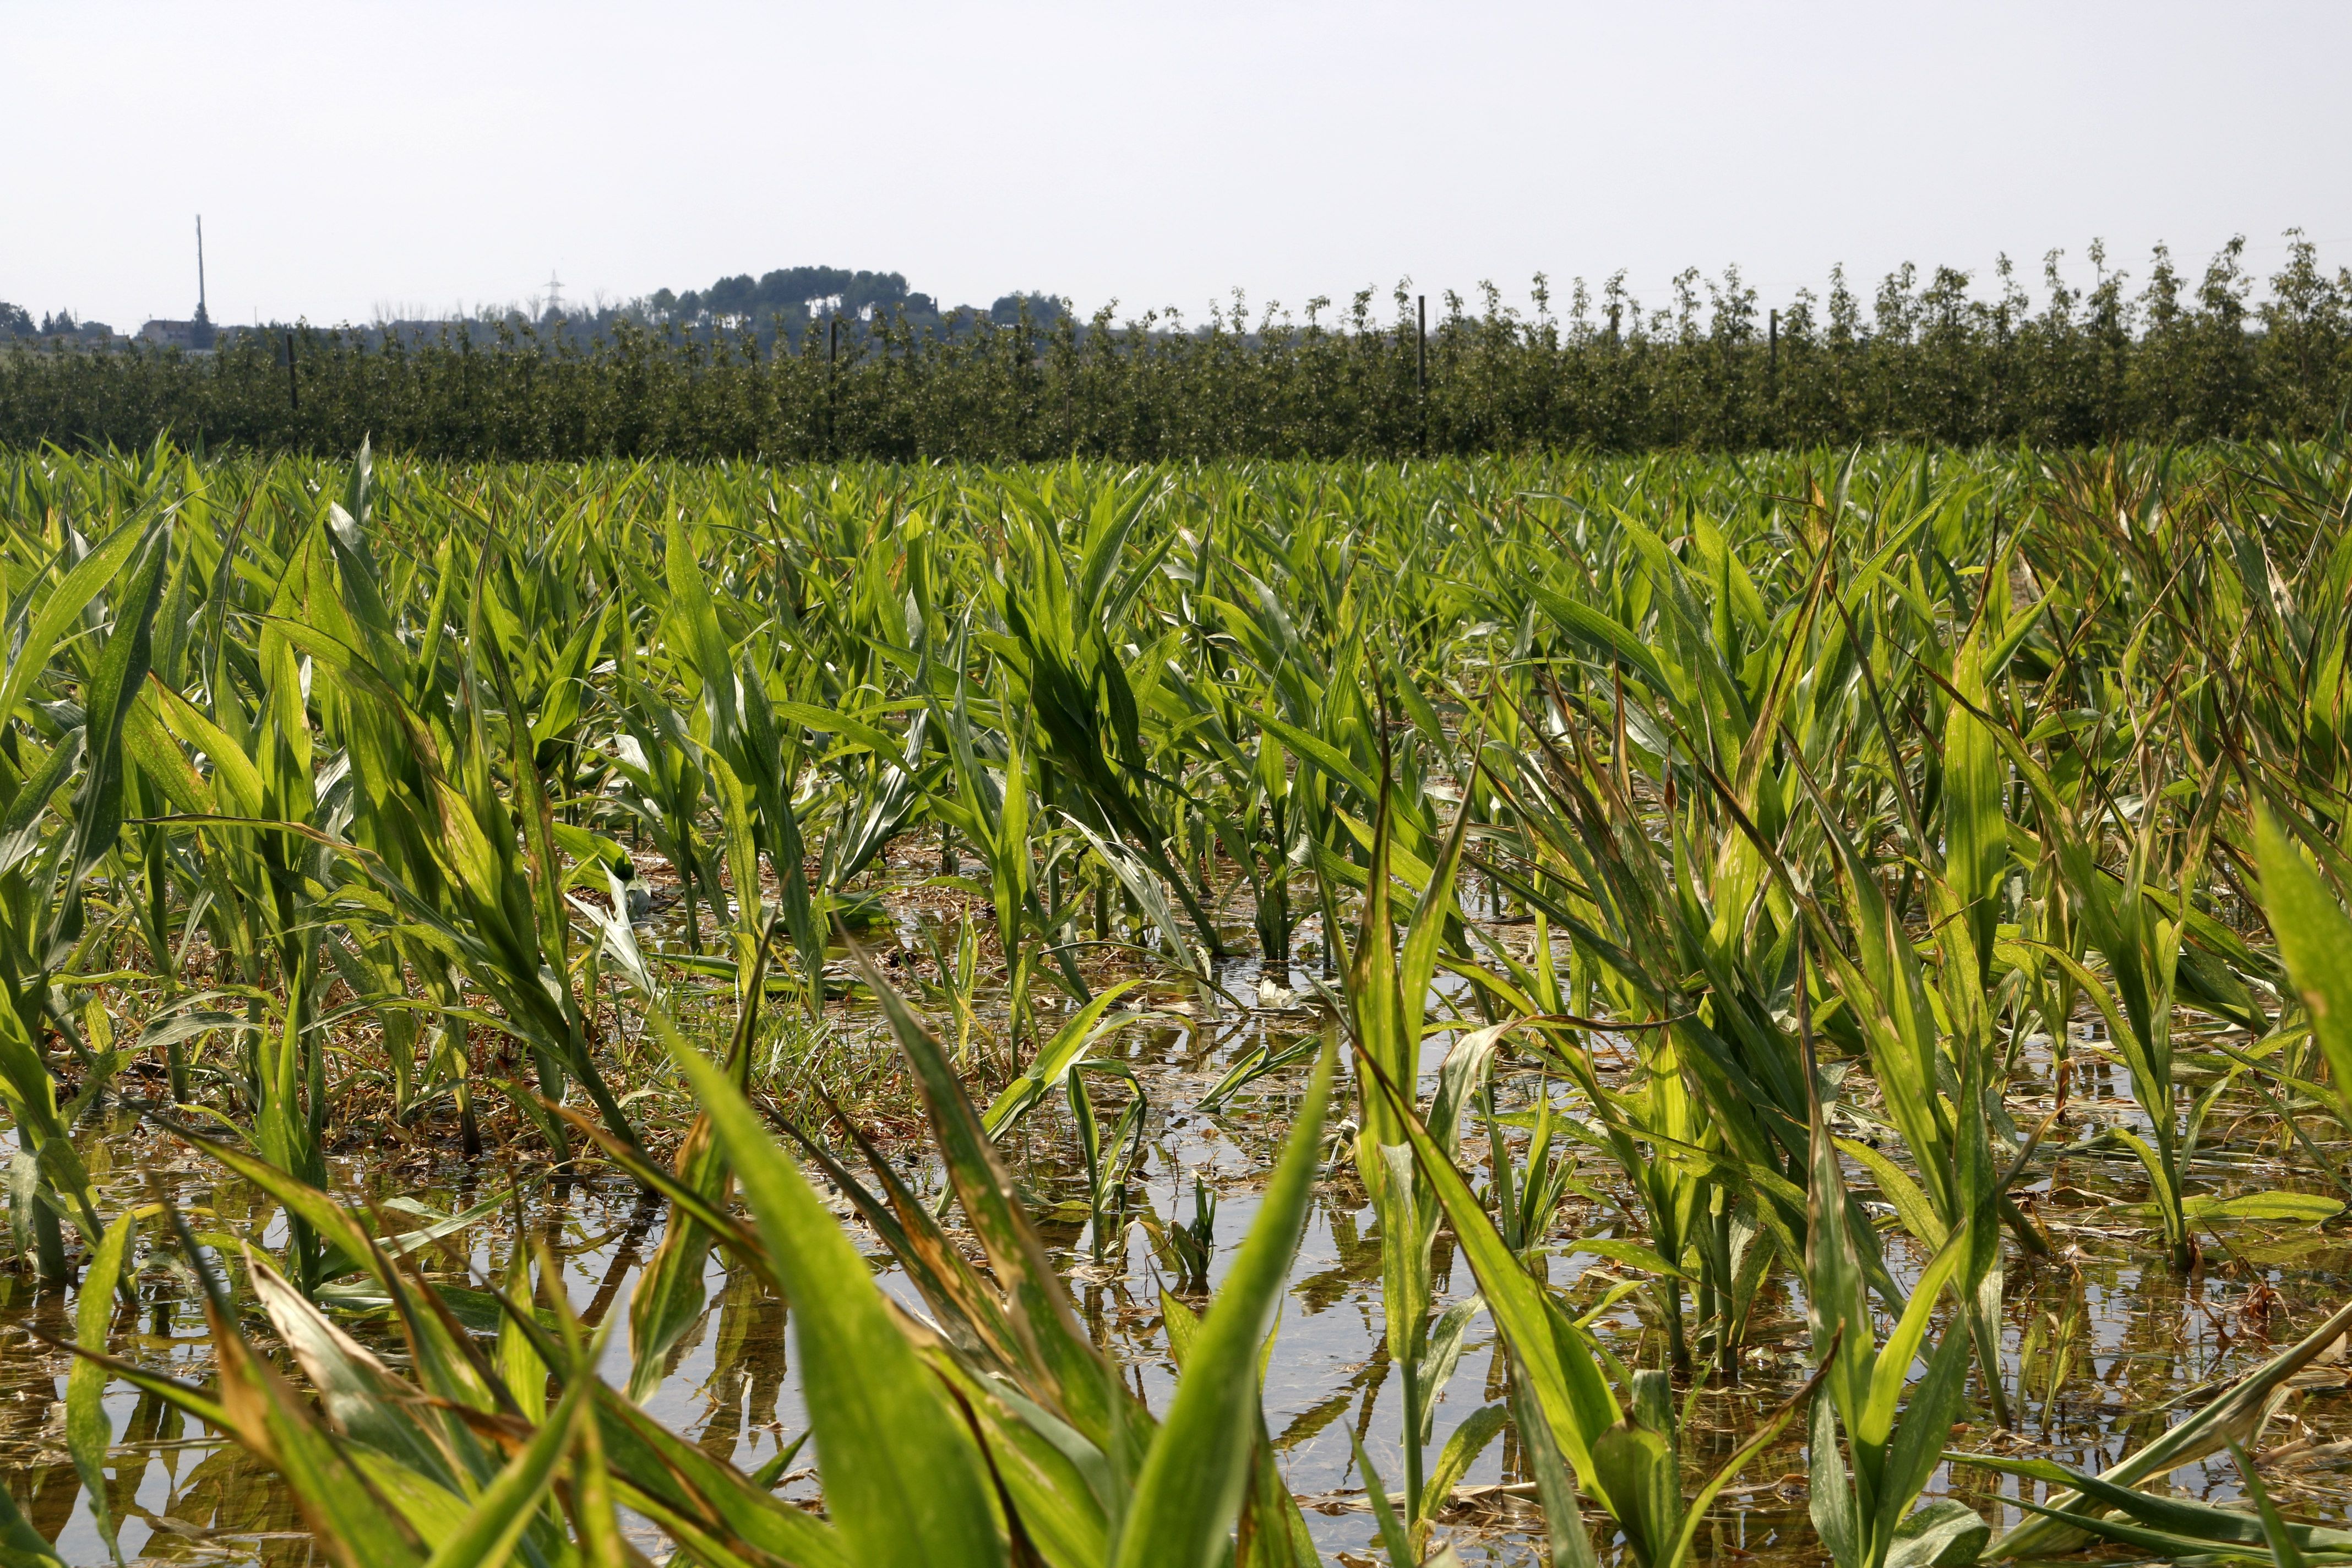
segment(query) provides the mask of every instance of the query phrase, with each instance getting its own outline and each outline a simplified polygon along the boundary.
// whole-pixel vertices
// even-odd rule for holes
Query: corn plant
[[[567,469],[133,453],[1,454],[0,1058],[15,1250],[47,1286],[122,1247],[120,1284],[175,1236],[169,1214],[82,1168],[76,1125],[106,1102],[178,1126],[287,1213],[265,1254],[201,1233],[244,1302],[220,1332],[385,1314],[400,1383],[488,1447],[435,1482],[469,1508],[554,1419],[577,1347],[528,1279],[422,1288],[416,1246],[324,1198],[334,1147],[377,1135],[489,1162],[539,1142],[567,1174],[609,1161],[671,1205],[628,1320],[628,1395],[648,1396],[703,1315],[712,1256],[761,1292],[825,1257],[788,1181],[743,1218],[745,1148],[703,1100],[665,1130],[664,1096],[715,1073],[741,1102],[799,1115],[800,1148],[908,1268],[930,1326],[906,1341],[957,1425],[919,1451],[980,1472],[993,1552],[1090,1563],[1129,1550],[1126,1511],[1160,1426],[1076,1322],[1014,1180],[1053,1171],[1081,1254],[1113,1268],[1139,1221],[1179,1297],[1174,1347],[1234,1241],[1230,1186],[1144,1160],[1167,1087],[1109,1045],[1179,984],[1203,1037],[1224,1008],[1213,952],[1253,934],[1265,1006],[1319,968],[1329,1030],[1352,1045],[1352,1165],[1378,1221],[1385,1342],[1405,1405],[1392,1541],[1427,1555],[1447,1491],[1500,1431],[1515,1429],[1555,1557],[1580,1562],[1597,1510],[1647,1564],[1685,1554],[1706,1495],[1660,1379],[1738,1380],[1784,1280],[1822,1309],[1815,1501],[1843,1562],[1961,1553],[1978,1525],[1915,1502],[1917,1448],[1957,1379],[1999,1422],[2063,1380],[1997,1376],[2002,1288],[2050,1243],[2010,1189],[2043,1173],[2066,1098],[2114,1060],[2145,1119],[2063,1151],[2146,1175],[2151,1228],[2098,1244],[2185,1264],[2245,1218],[2311,1225],[2341,1208],[2333,1193],[2222,1188],[2256,1140],[2352,1194],[2327,1127],[2352,1118],[2341,1029],[2347,636],[2341,443],[2018,457],[1893,448],[1714,460],[1539,456],[1464,464],[1152,468],[599,464]],[[676,1484],[625,1396],[591,1424],[623,1505],[716,1551],[789,1555],[779,1526],[709,1471]],[[942,1192],[913,1193],[834,1077],[845,991],[883,1007],[950,1173]],[[914,837],[945,920],[919,930],[944,1043],[843,956],[845,938],[918,919],[899,900]],[[1234,1422],[1244,1500],[1220,1525],[1243,1561],[1296,1561],[1302,1536],[1260,1421]],[[1542,1285],[1547,1258],[1577,1248],[1647,1277],[1622,1288],[1651,1335],[1635,1361]],[[1502,1335],[1508,1389],[1438,1446],[1432,1408],[1481,1312]],[[518,1553],[586,1554],[602,1525],[566,1480],[523,1507]],[[1269,1035],[1181,1109],[1214,1115],[1318,1048]],[[682,952],[643,934],[616,865],[681,892]],[[483,1373],[425,1326],[443,1304],[467,1322],[511,1324]],[[1430,1281],[1437,1231],[1457,1237],[1477,1293],[1441,1303]],[[1597,1161],[1614,1235],[1561,1233]],[[542,1456],[553,1474],[589,1461],[579,1405]],[[84,1372],[67,1436],[85,1475],[99,1462]],[[1880,1253],[1882,1231],[1930,1265],[1906,1289]],[[799,1284],[870,1319],[850,1277]]]
[[[1823,1369],[1823,1395],[1812,1402],[1808,1458],[1812,1522],[1838,1568],[1879,1568],[1937,1563],[1959,1543],[1963,1561],[1990,1535],[1990,1527],[1963,1504],[1937,1505],[1914,1514],[1912,1506],[1941,1461],[1942,1445],[1964,1395],[1971,1338],[1965,1331],[1948,1330],[1931,1352],[1923,1349],[1936,1300],[1967,1263],[1970,1228],[1990,1223],[1980,1210],[1954,1230],[1921,1276],[1895,1327],[1882,1342],[1874,1334],[1838,1153],[1815,1100],[1809,1194],[1812,1211],[1804,1267],[1814,1357]],[[1915,1385],[1911,1383],[1912,1364],[1924,1357],[1928,1365]]]
[[[83,884],[121,829],[126,723],[142,695],[152,658],[152,623],[163,596],[171,536],[165,518],[121,526],[104,544],[72,563],[62,547],[38,574],[58,579],[37,608],[31,584],[9,609],[10,629],[18,649],[0,684],[0,722],[14,722],[47,671],[47,652],[69,628],[96,618],[110,630],[82,677],[77,725],[55,733],[47,749],[26,746],[8,763],[5,851],[0,851],[0,979],[7,1005],[0,1009],[0,1100],[19,1134],[9,1183],[15,1222],[44,1279],[61,1279],[68,1273],[58,1218],[70,1215],[93,1250],[102,1237],[88,1175],[69,1139],[70,1106],[62,1108],[39,1042],[51,1026],[76,1047],[89,1076],[85,1096],[99,1091],[113,1065],[92,1058],[68,1013],[59,1008],[54,978],[73,963],[87,924]],[[50,808],[78,765],[82,770],[70,820],[52,822]],[[95,602],[120,579],[107,604]]]
[[[1434,1478],[1445,1489],[1463,1472],[1475,1447],[1508,1415],[1528,1454],[1545,1511],[1552,1561],[1591,1564],[1596,1560],[1577,1504],[1577,1489],[1607,1510],[1644,1568],[1678,1568],[1690,1559],[1706,1508],[1744,1467],[1779,1437],[1822,1377],[1775,1413],[1713,1477],[1686,1497],[1678,1457],[1677,1424],[1665,1375],[1654,1370],[1634,1373],[1628,1405],[1610,1384],[1592,1334],[1528,1268],[1527,1260],[1455,1169],[1451,1148],[1419,1117],[1378,1062],[1366,1064],[1406,1142],[1406,1158],[1426,1184],[1432,1204],[1449,1221],[1480,1285],[1481,1297],[1513,1359],[1509,1395],[1503,1409],[1490,1407],[1464,1424],[1443,1454]],[[1426,1511],[1403,1493],[1411,1524],[1387,1520],[1388,1502],[1366,1466],[1393,1561],[1416,1561],[1428,1535]]]
[[[1444,1340],[1433,1342],[1431,1252],[1441,1210],[1434,1193],[1418,1175],[1402,1121],[1394,1093],[1411,1094],[1420,1077],[1426,993],[1445,925],[1452,912],[1454,879],[1464,826],[1460,820],[1444,858],[1428,878],[1400,945],[1391,915],[1389,812],[1382,810],[1376,821],[1367,899],[1349,973],[1349,1024],[1359,1070],[1360,1128],[1354,1151],[1357,1168],[1381,1226],[1382,1297],[1389,1354],[1402,1374],[1405,1510],[1410,1528],[1418,1528],[1425,1512],[1423,1461],[1442,1373],[1452,1371],[1444,1340],[1457,1348],[1464,1321],[1456,1318]],[[1428,1117],[1448,1154],[1459,1137],[1460,1120],[1495,1043],[1491,1031],[1465,1036],[1451,1051]]]
[[[1129,1080],[1131,1095],[1106,1136],[1093,1099],[1086,1085],[1087,1070],[1074,1070],[1066,1080],[1066,1092],[1072,1118],[1076,1125],[1087,1186],[1087,1238],[1093,1261],[1099,1267],[1108,1262],[1113,1243],[1122,1237],[1129,1202],[1129,1185],[1142,1151],[1149,1103],[1131,1069],[1119,1063],[1087,1064],[1087,1068]]]
[[[1084,557],[1074,568],[1064,556],[1052,521],[1029,506],[1014,513],[1012,523],[1023,545],[1027,581],[1009,575],[998,586],[999,650],[1021,689],[1021,701],[1034,715],[1037,744],[1071,807],[1083,813],[1097,830],[1118,834],[1150,864],[1183,904],[1199,941],[1213,955],[1223,946],[1192,879],[1167,854],[1171,825],[1151,805],[1150,761],[1143,752],[1139,698],[1116,639],[1127,610],[1174,541],[1171,534],[1131,561],[1122,562],[1122,550],[1150,494],[1146,490],[1128,499],[1105,496],[1088,520]]]

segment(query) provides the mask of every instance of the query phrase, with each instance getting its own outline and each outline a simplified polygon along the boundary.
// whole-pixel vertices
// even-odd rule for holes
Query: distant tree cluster
[[[0,300],[0,338],[51,338],[102,342],[111,340],[114,329],[107,323],[96,321],[77,321],[69,310],[47,313],[37,322],[28,310],[5,300]]]
[[[749,327],[770,341],[779,332],[794,341],[807,322],[826,318],[901,319],[918,329],[948,330],[951,323],[985,319],[1003,327],[1017,324],[1024,307],[1033,321],[1049,325],[1066,312],[1065,301],[1046,293],[1017,291],[998,297],[984,311],[973,305],[943,309],[932,295],[910,289],[903,274],[821,267],[802,267],[768,272],[755,279],[749,273],[719,279],[706,289],[677,293],[665,289],[624,306],[613,314],[652,325],[735,331]]]
[[[836,313],[863,318],[877,309],[929,317],[939,315],[937,303],[929,295],[911,292],[902,273],[884,273],[825,267],[801,267],[771,271],[754,279],[749,273],[719,279],[707,289],[677,294],[664,288],[642,301],[644,314],[653,321],[698,322],[713,319],[728,324],[779,318],[798,321],[815,314]]]
[[[0,443],[144,443],[162,432],[210,446],[334,453],[360,443],[443,457],[571,459],[610,456],[1024,459],[1074,454],[1136,460],[1237,456],[1369,458],[1552,448],[1731,450],[1890,438],[1963,444],[2019,440],[2054,444],[2310,436],[2338,425],[2352,396],[2352,273],[2324,270],[2313,246],[2295,235],[2282,267],[2258,285],[2235,241],[2191,276],[2160,249],[2137,290],[2095,246],[2092,286],[2070,287],[2053,257],[2036,300],[2004,261],[1986,298],[1965,271],[1898,268],[1864,298],[1842,275],[1769,313],[1737,272],[1677,277],[1664,306],[1645,307],[1617,279],[1558,298],[1539,276],[1531,315],[1507,307],[1491,286],[1475,307],[1450,293],[1437,300],[1424,342],[1411,288],[1307,303],[1302,319],[1234,297],[1195,325],[1172,312],[1076,321],[1050,296],[1011,294],[990,307],[921,316],[899,276],[812,268],[731,280],[656,305],[601,314],[594,328],[515,319],[406,336],[380,330],[241,331],[211,356],[154,351],[0,353]]]

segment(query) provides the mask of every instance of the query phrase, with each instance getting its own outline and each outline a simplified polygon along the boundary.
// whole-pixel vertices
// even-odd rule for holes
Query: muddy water
[[[2024,1184],[2061,1256],[2038,1264],[2011,1257],[2004,1346],[2016,1430],[1956,1429],[1954,1446],[2100,1469],[2147,1441],[2352,1292],[2352,1248],[2342,1233],[2236,1224],[2208,1235],[2208,1267],[2186,1280],[2171,1276],[2123,1205],[2146,1198],[2137,1166],[2087,1143],[2105,1122],[2145,1123],[2121,1074],[2091,1068],[2070,1084],[2070,1121]],[[1356,1432],[1388,1485],[1399,1484],[1399,1392],[1382,1350],[1378,1237],[1371,1215],[1343,1161],[1321,1185],[1285,1304],[1266,1385],[1268,1424],[1320,1547],[1339,1561],[1376,1561],[1349,1436]],[[1196,1103],[1233,1062],[1265,1046],[1315,1038],[1324,1020],[1313,1008],[1240,1009],[1262,977],[1247,960],[1219,969],[1220,987],[1162,987],[1154,998],[1190,1008],[1191,1019],[1117,1037],[1152,1107],[1138,1180],[1144,1206],[1180,1224],[1193,1217],[1196,1177],[1216,1194],[1214,1281],[1255,1214],[1256,1186],[1290,1123],[1306,1068],[1278,1070],[1207,1114]],[[110,1500],[129,1559],[175,1563],[308,1563],[316,1555],[268,1470],[120,1384],[107,1400],[115,1435]],[[805,1430],[784,1310],[748,1279],[713,1262],[711,1309],[650,1404],[656,1416],[748,1469]],[[77,1565],[108,1560],[63,1443],[64,1362],[26,1331],[69,1339],[74,1296],[0,1271],[0,1475],[29,1519]],[[523,1193],[524,1226],[562,1257],[572,1300],[593,1317],[622,1309],[663,1216],[625,1181],[537,1179]],[[1086,1319],[1157,1408],[1172,1390],[1158,1290],[1181,1285],[1140,1227],[1129,1227],[1097,1265],[1080,1220],[1044,1224]],[[2265,1436],[2273,1490],[2291,1515],[2342,1521],[2352,1496],[2352,1394],[2339,1384],[2305,1392]],[[1685,1442],[1687,1463],[1710,1472],[1803,1376],[1802,1306],[1785,1289],[1756,1309],[1752,1360],[1742,1387],[1700,1393]],[[160,1178],[183,1205],[209,1206],[214,1228],[282,1242],[283,1216],[128,1119],[87,1131],[89,1156],[125,1202]],[[1717,1560],[1820,1561],[1805,1512],[1802,1445],[1793,1435],[1741,1476],[1702,1537],[1702,1553]],[[201,1380],[210,1360],[198,1315],[182,1284],[153,1269],[142,1279],[140,1333],[118,1321],[117,1352]],[[2279,1154],[2276,1121],[2224,1106],[2198,1173],[2230,1191],[2302,1184]],[[453,1164],[436,1182],[344,1163],[337,1180],[422,1218],[455,1212],[502,1190],[502,1177]],[[1534,1516],[1505,1497],[1457,1511],[1443,1526],[1467,1562],[1535,1563]],[[1043,1206],[1082,1194],[1057,1107],[1037,1114],[1013,1142],[1024,1181]],[[1478,1320],[1436,1414],[1435,1443],[1501,1392],[1502,1366],[1490,1322]],[[1606,1164],[1588,1155],[1558,1236],[1630,1235]],[[490,1223],[444,1247],[448,1267],[490,1273],[514,1243],[506,1223]],[[2022,1516],[2002,1500],[2021,1484],[1966,1470],[1936,1480],[2004,1525]],[[2053,1085],[2047,1043],[2032,1043],[2012,1103],[2020,1122],[2039,1121]],[[1630,1304],[1601,1320],[1604,1338],[1628,1362],[1659,1348]],[[2219,1501],[2238,1494],[2227,1460],[2175,1473],[2177,1490]],[[1551,1258],[1552,1280],[1599,1292],[1613,1276],[1590,1255]],[[1507,1434],[1468,1472],[1472,1485],[1522,1480]],[[1441,1237],[1436,1276],[1441,1299],[1470,1295],[1474,1281]],[[886,1288],[919,1305],[871,1235],[851,1225]],[[1506,1096],[1522,1106],[1547,1089],[1534,1071],[1506,1075]],[[614,1335],[607,1375],[625,1379],[625,1335]],[[916,1177],[936,1188],[940,1172],[910,1148]],[[1423,1066],[1433,1075],[1447,1042],[1436,1035]],[[1889,1237],[1897,1273],[1918,1264]],[[1311,997],[1311,975],[1287,974],[1289,988]]]

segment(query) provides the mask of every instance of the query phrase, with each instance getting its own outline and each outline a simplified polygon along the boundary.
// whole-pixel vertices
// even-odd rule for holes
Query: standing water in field
[[[319,1561],[1043,1562],[1803,1561],[1872,1567],[2100,1550],[2328,1558],[2348,1535],[2352,928],[2342,842],[2352,468],[2333,447],[2037,461],[1932,454],[1166,471],[433,468],[44,458],[0,458],[11,663],[0,691],[0,961],[10,1241],[0,1285],[0,1561]]]

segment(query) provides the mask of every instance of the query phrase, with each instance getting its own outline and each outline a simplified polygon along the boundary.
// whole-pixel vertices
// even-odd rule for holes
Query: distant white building
[[[145,321],[138,335],[142,342],[159,347],[195,350],[198,346],[199,323],[192,320],[158,320]],[[204,347],[210,347],[211,333],[209,321],[203,324]]]

